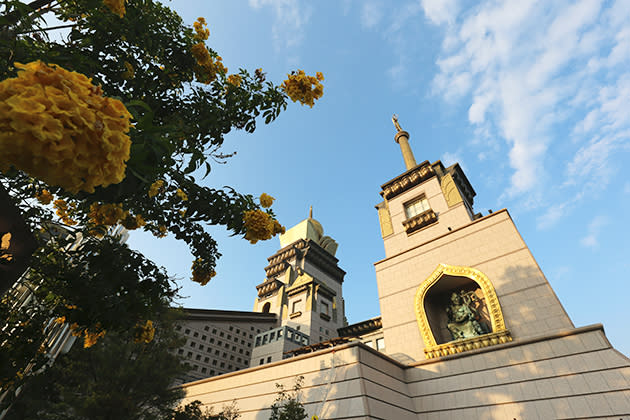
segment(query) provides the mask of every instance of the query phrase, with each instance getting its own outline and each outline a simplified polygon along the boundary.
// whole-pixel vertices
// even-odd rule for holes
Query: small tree
[[[303,405],[300,400],[301,394],[301,390],[303,386],[304,376],[300,376],[296,378],[292,391],[287,391],[282,384],[276,383],[278,394],[274,403],[271,407],[271,413],[270,420],[302,420],[308,417]]]

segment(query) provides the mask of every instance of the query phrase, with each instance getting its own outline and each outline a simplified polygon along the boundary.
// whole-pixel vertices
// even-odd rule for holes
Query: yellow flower
[[[243,219],[246,232],[245,237],[250,243],[254,244],[259,240],[266,240],[271,238],[273,234],[273,221],[267,213],[261,210],[252,210],[244,212]]]
[[[98,226],[112,226],[127,218],[130,212],[123,210],[122,204],[96,203],[91,203],[89,216],[91,224]]]
[[[151,320],[147,320],[144,325],[137,324],[136,329],[134,341],[137,343],[149,343],[154,339],[155,329]]]
[[[84,348],[89,348],[93,346],[97,342],[99,338],[103,337],[105,335],[106,331],[101,329],[101,330],[97,332],[93,332],[86,330],[84,332]]]
[[[265,208],[269,208],[273,204],[274,198],[270,196],[265,193],[262,193],[259,199],[260,201],[261,206]]]
[[[65,316],[61,316],[63,317],[59,317],[54,320],[54,322],[60,325],[64,323],[65,323],[66,319]]]
[[[176,194],[182,201],[186,201],[188,200],[188,196],[187,195],[185,192],[178,188],[176,192]]]
[[[53,199],[53,195],[47,190],[45,189],[41,191],[41,193],[36,194],[35,197],[40,203],[46,205],[50,203]]]
[[[192,280],[198,283],[203,286],[207,284],[210,280],[212,278],[216,276],[215,270],[211,269],[207,263],[203,259],[199,258],[194,261],[191,269],[193,275]]]
[[[161,238],[166,236],[167,234],[167,230],[166,226],[160,225],[158,227],[158,232],[153,232],[154,236]]]
[[[70,217],[70,214],[74,212],[75,208],[75,204],[73,203],[69,206],[64,199],[59,199],[54,201],[53,206],[56,210],[56,214],[60,217],[63,223],[70,226],[77,224],[77,222]]]
[[[12,166],[46,182],[51,185],[59,185],[73,194],[81,190],[91,193],[99,186],[103,187],[121,182],[125,176],[126,162],[129,158],[131,142],[128,135],[131,115],[119,100],[103,97],[101,88],[93,85],[87,77],[78,73],[68,71],[56,65],[47,65],[38,60],[25,65],[15,64],[20,70],[17,77],[3,80],[0,84],[0,171],[6,171]]]
[[[315,100],[320,99],[323,95],[323,86],[320,82],[325,78],[321,72],[317,72],[315,77],[311,76],[307,76],[303,70],[299,70],[288,75],[288,79],[284,81],[281,87],[293,102],[299,101],[303,105],[313,106]]]
[[[163,188],[165,183],[163,180],[156,180],[150,187],[148,194],[151,199],[160,193],[163,192]]]
[[[206,27],[207,25],[205,20],[203,17],[199,17],[196,22],[193,23],[193,26],[196,33],[193,37],[196,40],[200,41],[204,41],[208,39],[209,35],[209,31]]]
[[[126,0],[103,0],[104,5],[109,8],[112,13],[117,14],[121,19],[124,15],[126,11],[125,6]]]
[[[122,73],[121,77],[124,79],[128,80],[133,78],[135,74],[135,71],[133,67],[129,62],[126,61],[125,60],[124,65],[126,68],[126,70]]]
[[[146,222],[142,216],[138,214],[139,215],[131,216],[133,215],[128,214],[126,218],[121,221],[121,223],[126,229],[130,230],[134,230],[147,224],[146,223]]]
[[[228,76],[227,81],[228,83],[237,87],[239,87],[242,81],[242,79],[240,75],[233,74]]]

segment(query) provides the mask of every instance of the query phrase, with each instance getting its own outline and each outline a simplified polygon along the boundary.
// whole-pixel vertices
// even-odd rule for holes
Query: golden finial
[[[393,114],[392,119],[392,121],[396,128],[398,132],[403,131],[398,121],[398,116],[395,114]]]
[[[309,218],[312,219],[313,217],[313,208],[311,204],[309,212]]]

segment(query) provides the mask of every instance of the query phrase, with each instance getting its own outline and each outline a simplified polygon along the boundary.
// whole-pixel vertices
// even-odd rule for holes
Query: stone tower
[[[337,336],[337,329],[346,325],[342,287],[345,272],[338,266],[338,260],[335,256],[338,244],[329,236],[325,236],[322,225],[312,217],[312,208],[309,217],[290,229],[280,237],[281,249],[268,259],[269,265],[265,268],[266,278],[264,282],[257,286],[257,297],[254,304],[254,312],[270,312],[278,315],[280,326],[276,329],[261,333],[256,339],[255,347],[252,353],[252,366],[282,359],[285,352],[304,345],[325,341]]]

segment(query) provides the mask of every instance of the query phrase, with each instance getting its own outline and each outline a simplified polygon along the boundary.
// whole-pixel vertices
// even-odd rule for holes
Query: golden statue
[[[396,128],[398,132],[403,131],[398,121],[398,118],[396,114],[393,114],[392,119],[392,121]]]

